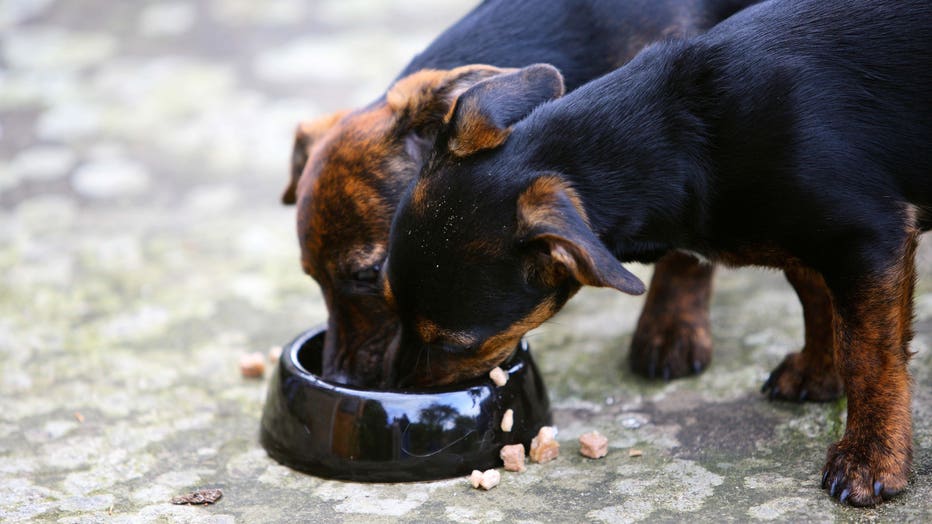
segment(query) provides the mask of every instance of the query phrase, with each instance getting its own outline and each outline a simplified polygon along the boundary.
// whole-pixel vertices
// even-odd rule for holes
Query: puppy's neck
[[[684,58],[694,51],[681,42],[650,47],[627,66],[541,108],[516,129],[512,139],[519,146],[523,141],[533,171],[557,173],[571,183],[580,196],[594,230],[620,259],[650,262],[672,248],[702,249],[704,215],[709,199],[707,184],[710,175],[709,152],[711,122],[707,108],[688,106],[684,100],[709,100],[693,91],[710,88],[696,71],[688,70]]]

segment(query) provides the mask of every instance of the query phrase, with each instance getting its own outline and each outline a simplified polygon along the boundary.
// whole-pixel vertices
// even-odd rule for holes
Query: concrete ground
[[[266,382],[240,378],[238,355],[279,344],[327,316],[316,285],[300,271],[291,209],[277,204],[286,179],[291,129],[297,120],[372,100],[416,51],[471,6],[468,0],[264,0],[103,1],[99,0],[0,0],[0,522],[420,522],[835,521],[927,522],[932,520],[932,251],[922,249],[913,362],[916,455],[913,479],[906,494],[876,509],[852,509],[835,503],[817,487],[825,449],[843,430],[844,403],[798,405],[768,402],[757,391],[770,370],[801,344],[801,311],[790,288],[777,273],[751,269],[720,271],[712,311],[716,357],[703,376],[664,384],[640,380],[621,365],[642,300],[606,291],[584,291],[557,318],[532,334],[531,343],[550,390],[563,453],[555,462],[504,477],[490,493],[471,489],[465,479],[397,485],[335,482],[296,473],[271,461],[256,442]],[[576,436],[594,428],[611,437],[611,452],[596,462],[577,455]],[[212,507],[170,505],[171,497],[202,487],[223,489],[224,497]]]

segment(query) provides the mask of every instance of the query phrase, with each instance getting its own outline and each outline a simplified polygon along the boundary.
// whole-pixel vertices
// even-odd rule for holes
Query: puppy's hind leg
[[[835,333],[835,315],[830,292],[821,274],[809,268],[795,266],[784,269],[785,276],[796,292],[802,305],[805,327],[805,344],[801,351],[789,354],[777,368],[772,372],[762,388],[762,392],[768,394],[770,399],[797,401],[829,401],[837,398],[844,392],[840,376],[836,369],[834,357]]]
[[[662,378],[666,380],[700,373],[710,364],[712,355],[712,343],[709,324],[709,303],[711,294],[714,266],[701,262],[691,255],[672,251],[657,262],[645,303],[634,334],[629,354],[629,365],[635,373],[648,378]]]

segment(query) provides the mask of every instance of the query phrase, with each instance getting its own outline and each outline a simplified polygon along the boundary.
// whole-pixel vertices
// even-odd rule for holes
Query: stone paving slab
[[[908,493],[876,509],[858,510],[835,504],[817,486],[825,449],[843,430],[844,403],[798,405],[767,402],[757,391],[770,370],[802,343],[801,310],[789,286],[774,271],[721,270],[711,314],[717,351],[712,367],[700,377],[664,384],[640,380],[622,366],[642,299],[589,289],[529,338],[553,399],[563,455],[548,465],[532,465],[522,474],[504,473],[501,485],[489,492],[474,491],[464,479],[408,484],[360,484],[324,480],[291,471],[269,460],[256,440],[266,381],[242,379],[236,365],[240,354],[279,345],[327,316],[316,285],[300,272],[291,209],[276,204],[286,177],[291,131],[297,119],[367,102],[378,94],[416,51],[472,5],[464,0],[325,0],[187,0],[120,2],[97,0],[0,0],[0,522],[432,522],[835,521],[924,522],[932,521],[932,250],[922,247],[913,361],[916,461]],[[595,428],[611,438],[610,454],[597,462],[577,455],[576,437]],[[225,496],[211,507],[174,506],[170,498],[200,488],[222,488]]]

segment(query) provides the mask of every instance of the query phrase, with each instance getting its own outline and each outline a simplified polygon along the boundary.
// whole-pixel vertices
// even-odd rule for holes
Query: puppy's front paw
[[[634,335],[629,356],[629,363],[633,372],[648,378],[662,378],[666,380],[700,373],[710,364],[712,355],[712,342],[707,321],[680,318],[674,315],[649,315],[645,312]]]
[[[877,441],[866,444],[854,444],[847,439],[843,439],[829,448],[826,463],[823,469],[822,488],[828,490],[830,496],[837,498],[841,502],[856,506],[872,506],[892,497],[904,490],[907,486],[910,463],[910,450],[884,450],[882,445]]]
[[[804,352],[790,353],[783,361],[771,374],[763,386],[761,391],[769,396],[771,400],[776,399],[801,402],[806,401],[828,401],[836,399],[841,396],[843,389],[842,381],[832,365],[819,364],[808,357],[804,349]]]

